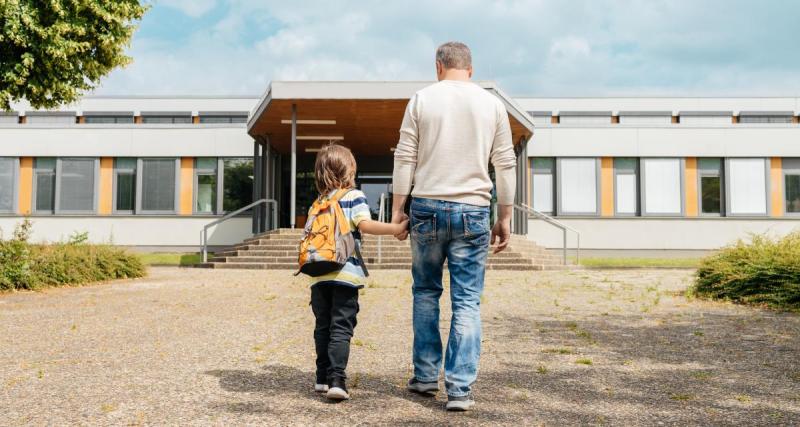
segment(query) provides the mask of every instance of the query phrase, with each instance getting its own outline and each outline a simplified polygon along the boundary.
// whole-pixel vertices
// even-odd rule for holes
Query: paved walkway
[[[692,275],[685,271],[608,271],[521,273],[496,272],[489,275],[484,302],[485,342],[480,378],[476,385],[477,411],[465,414],[444,413],[442,394],[432,400],[408,394],[402,387],[410,372],[410,276],[406,272],[374,271],[371,287],[364,289],[350,368],[353,401],[330,405],[313,393],[312,319],[305,282],[284,272],[213,271],[193,269],[153,268],[148,279],[87,287],[0,295],[0,425],[171,425],[415,423],[456,424],[490,423],[564,425],[572,424],[647,425],[723,424],[746,425],[800,424],[800,317],[725,304],[688,300],[681,295]]]

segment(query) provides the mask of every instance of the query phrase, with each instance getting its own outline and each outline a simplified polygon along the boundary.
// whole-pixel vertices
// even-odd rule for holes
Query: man
[[[411,194],[410,227],[412,256],[414,341],[413,346],[414,377],[408,382],[408,389],[419,393],[434,393],[439,390],[438,380],[442,362],[442,342],[439,330],[439,301],[443,290],[442,279],[444,260],[448,262],[452,308],[451,324],[444,362],[445,386],[448,395],[447,410],[464,411],[473,407],[472,386],[477,377],[481,340],[480,301],[484,283],[485,266],[491,240],[496,254],[508,246],[515,187],[515,158],[507,112],[500,100],[469,80],[473,74],[470,49],[462,43],[450,42],[440,46],[436,53],[436,70],[438,82],[417,92],[408,103],[394,157],[392,222],[401,222],[405,217],[403,210],[407,197]],[[489,161],[495,167],[498,219],[490,231],[490,202],[493,185],[489,173]],[[403,241],[410,232],[406,231],[395,237]]]

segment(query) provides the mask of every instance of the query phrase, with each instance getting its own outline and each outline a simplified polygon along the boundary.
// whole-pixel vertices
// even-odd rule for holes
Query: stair
[[[278,229],[254,236],[240,243],[216,252],[208,262],[199,267],[229,269],[276,269],[293,270],[297,269],[297,257],[298,243],[302,235],[302,229]],[[487,263],[487,270],[555,270],[575,267],[562,265],[561,258],[522,236],[512,235],[511,242],[506,250],[498,254],[490,254]],[[362,243],[362,253],[369,269],[411,269],[411,253],[409,241],[400,242],[390,236],[384,236],[381,240],[381,258],[379,263],[378,256],[379,237],[375,236],[365,236]]]

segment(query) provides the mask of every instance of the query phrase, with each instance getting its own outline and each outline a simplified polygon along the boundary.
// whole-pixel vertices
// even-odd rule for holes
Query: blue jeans
[[[413,351],[414,375],[418,381],[431,382],[438,381],[442,360],[442,342],[439,330],[440,298],[443,291],[442,278],[444,263],[446,258],[450,276],[450,289],[452,308],[452,317],[444,363],[446,389],[449,396],[467,396],[477,376],[481,342],[480,300],[484,284],[485,267],[490,239],[489,208],[465,204],[428,199],[414,198],[411,204],[410,221],[412,246],[413,306],[413,322],[414,334]]]

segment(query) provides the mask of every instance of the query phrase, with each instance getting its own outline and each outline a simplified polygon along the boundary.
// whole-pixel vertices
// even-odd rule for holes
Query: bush
[[[109,245],[94,245],[86,243],[88,236],[84,233],[74,234],[68,242],[48,245],[35,245],[28,242],[31,230],[31,222],[27,220],[16,227],[11,240],[0,240],[0,290],[34,289],[49,286],[77,285],[107,280],[141,277],[145,274],[145,267],[138,257],[123,250]]]
[[[740,303],[762,305],[769,307],[796,311],[800,309],[800,230],[779,239],[773,239],[764,235],[753,235],[750,242],[740,240],[734,244],[723,248],[718,252],[703,259],[696,273],[694,291],[698,296],[716,299],[722,299]]]

